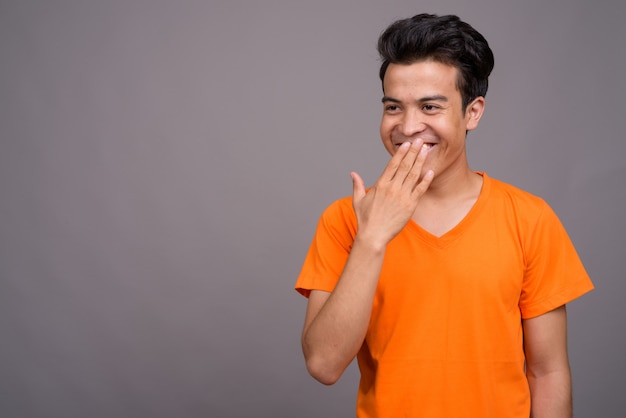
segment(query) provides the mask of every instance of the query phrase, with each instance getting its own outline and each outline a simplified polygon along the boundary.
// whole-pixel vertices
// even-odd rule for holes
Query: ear
[[[466,120],[466,130],[468,131],[472,130],[476,128],[483,114],[485,107],[485,101],[484,97],[480,96],[472,101],[466,108],[465,118]]]

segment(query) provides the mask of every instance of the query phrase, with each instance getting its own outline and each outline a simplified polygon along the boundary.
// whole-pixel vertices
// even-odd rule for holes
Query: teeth
[[[431,143],[424,143],[421,148],[430,149],[436,145],[437,144]],[[398,143],[393,145],[396,147],[399,147],[403,144],[401,143]]]

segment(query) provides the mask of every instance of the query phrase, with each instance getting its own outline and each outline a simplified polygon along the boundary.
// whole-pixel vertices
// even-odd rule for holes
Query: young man
[[[395,22],[379,38],[378,49],[383,61],[380,73],[383,86],[383,112],[380,133],[383,144],[392,157],[378,181],[367,191],[359,174],[352,173],[354,196],[337,201],[324,211],[295,288],[309,299],[301,341],[308,371],[323,384],[334,384],[356,355],[361,374],[357,403],[357,417],[508,417],[571,417],[571,383],[567,353],[565,304],[593,288],[569,238],[553,211],[539,198],[470,169],[465,150],[466,133],[476,128],[483,114],[489,75],[493,67],[493,55],[484,37],[455,16],[421,15]]]

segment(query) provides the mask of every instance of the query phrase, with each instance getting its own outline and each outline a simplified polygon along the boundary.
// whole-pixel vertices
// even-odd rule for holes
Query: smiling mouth
[[[438,144],[436,143],[425,143],[421,146],[424,147],[429,151]],[[402,144],[403,143],[398,143],[394,145],[396,149],[400,147]]]

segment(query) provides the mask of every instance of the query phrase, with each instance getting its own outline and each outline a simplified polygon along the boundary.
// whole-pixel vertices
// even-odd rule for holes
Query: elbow
[[[306,359],[306,368],[310,375],[319,382],[329,386],[334,384],[338,381],[342,374],[343,370],[335,367],[330,366],[328,361],[322,358],[312,356]]]

